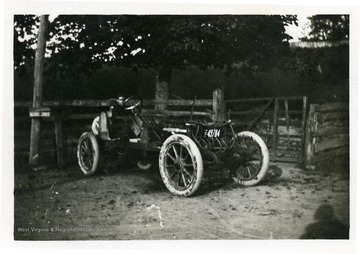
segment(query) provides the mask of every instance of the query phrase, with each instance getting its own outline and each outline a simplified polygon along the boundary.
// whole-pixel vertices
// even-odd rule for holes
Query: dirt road
[[[223,172],[211,172],[207,174],[198,195],[188,198],[174,196],[163,186],[156,169],[145,171],[135,168],[88,177],[82,176],[79,170],[76,166],[62,170],[48,169],[30,173],[23,171],[17,172],[15,178],[15,214],[14,237],[18,240],[84,240],[101,239],[105,240],[180,239],[274,239],[323,238],[343,238],[348,236],[349,214],[349,176],[338,171],[329,174],[316,171],[306,171],[295,167],[291,164],[272,164],[265,180],[258,186],[243,188],[225,179]]]

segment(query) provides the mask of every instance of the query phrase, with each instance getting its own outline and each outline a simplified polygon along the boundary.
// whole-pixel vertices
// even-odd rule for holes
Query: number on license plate
[[[204,136],[210,138],[216,138],[220,137],[221,133],[220,129],[209,129],[205,130]]]

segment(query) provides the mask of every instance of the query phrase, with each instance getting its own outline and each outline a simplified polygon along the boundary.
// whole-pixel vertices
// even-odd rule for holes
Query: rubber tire
[[[92,132],[84,132],[79,139],[77,147],[77,153],[78,163],[82,172],[86,175],[92,175],[97,171],[99,163],[99,146],[95,136]],[[80,150],[82,143],[87,139],[89,140],[92,147],[93,157],[93,162],[91,167],[90,168],[88,167],[84,164],[82,156]]]
[[[140,169],[145,171],[150,169],[152,165],[150,164],[152,163],[146,163],[145,165],[143,161],[138,161],[137,163],[137,167]]]
[[[269,152],[267,147],[265,143],[261,137],[255,133],[249,131],[246,131],[236,134],[236,137],[241,139],[242,137],[251,138],[255,141],[260,148],[262,158],[262,162],[263,162],[257,176],[250,180],[241,180],[237,178],[233,177],[233,180],[239,184],[243,186],[253,186],[259,183],[265,176],[269,166]]]
[[[195,193],[199,188],[201,184],[203,173],[203,162],[201,154],[199,149],[193,141],[188,136],[180,134],[174,134],[167,138],[163,144],[160,151],[159,160],[159,168],[161,177],[163,182],[167,188],[170,192],[176,195],[189,197]],[[194,172],[193,176],[195,176],[192,180],[189,186],[185,189],[178,189],[172,182],[165,167],[165,160],[168,150],[175,144],[179,144],[185,148],[191,157]]]

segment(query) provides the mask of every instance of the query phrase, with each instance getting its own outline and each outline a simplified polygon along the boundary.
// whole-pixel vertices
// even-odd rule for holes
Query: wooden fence
[[[236,131],[251,130],[263,137],[267,144],[273,161],[296,162],[302,162],[304,155],[306,109],[307,97],[259,98],[231,100],[224,100],[224,91],[220,89],[214,91],[213,99],[173,100],[161,101],[145,100],[143,112],[145,116],[153,116],[171,118],[181,118],[185,120],[204,118],[216,120],[232,119]],[[101,109],[109,108],[112,103],[108,100],[76,100],[74,101],[49,101],[43,103],[43,107],[50,107],[50,116],[41,117],[41,127],[40,144],[38,157],[40,165],[55,162],[61,167],[67,164],[76,163],[76,147],[78,139],[83,132],[91,128],[92,119],[96,117]],[[15,164],[27,164],[29,160],[30,134],[31,119],[29,113],[30,103],[23,103],[17,102],[15,106]],[[165,105],[167,109],[161,111],[153,109],[160,104]]]
[[[305,145],[306,153],[306,165],[309,167],[313,167],[320,163],[328,162],[333,163],[339,159],[347,161],[349,160],[349,104],[345,103],[334,103],[330,104],[324,104],[320,105],[314,104],[310,104],[307,122],[306,141]]]
[[[77,100],[73,101],[47,101],[43,103],[43,107],[50,107],[50,115],[41,116],[41,130],[39,142],[39,151],[37,155],[37,164],[47,164],[57,162],[59,167],[76,162],[76,152],[78,139],[83,132],[91,129],[92,120],[99,114],[101,110],[108,110],[112,102],[109,100]],[[145,100],[142,112],[145,116],[151,116],[168,118],[184,118],[184,120],[203,118],[207,118],[209,120],[213,118],[213,101],[211,100],[196,99],[198,100],[169,100],[165,101]],[[31,118],[29,117],[30,102],[16,102],[14,110],[15,116],[14,121],[15,167],[20,166],[28,165],[29,157]],[[166,110],[155,110],[154,107],[160,104],[166,105]]]

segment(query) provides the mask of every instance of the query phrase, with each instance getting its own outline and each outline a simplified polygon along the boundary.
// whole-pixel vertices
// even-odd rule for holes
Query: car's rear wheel
[[[78,163],[82,172],[86,175],[91,175],[95,173],[97,171],[99,163],[99,146],[97,141],[96,138],[92,132],[84,132],[79,139],[77,149],[77,153]]]
[[[262,138],[256,134],[248,131],[244,131],[237,134],[232,140],[232,154],[228,161],[232,164],[230,171],[232,175],[233,180],[238,183],[244,186],[252,186],[258,184],[265,176],[269,166],[269,153],[266,145]]]

